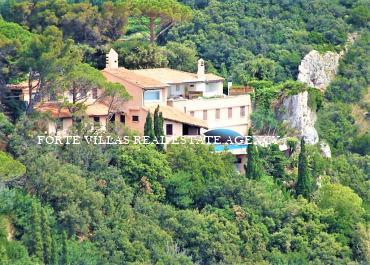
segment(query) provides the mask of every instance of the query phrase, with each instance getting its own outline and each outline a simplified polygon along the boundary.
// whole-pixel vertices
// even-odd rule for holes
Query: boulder
[[[329,145],[328,144],[324,142],[320,142],[320,150],[323,157],[327,158],[331,158],[331,150]]]

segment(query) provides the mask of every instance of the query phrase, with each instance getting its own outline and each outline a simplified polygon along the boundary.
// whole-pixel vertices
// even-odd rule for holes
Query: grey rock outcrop
[[[321,54],[315,50],[310,51],[303,59],[299,67],[299,72],[297,80],[306,84],[311,87],[316,88],[324,92],[327,87],[334,78],[337,73],[340,58],[347,52],[349,46],[353,44],[359,35],[355,32],[348,35],[348,38],[344,48],[340,53],[328,52]],[[304,92],[283,99],[282,103],[279,108],[278,118],[287,122],[291,128],[295,129],[298,137],[305,137],[307,143],[311,144],[315,144],[319,142],[318,134],[314,126],[317,118],[316,112],[310,109],[308,105],[308,92]],[[326,157],[330,157],[331,153],[329,145],[325,144],[320,145],[322,153]]]
[[[298,81],[301,81],[309,86],[317,88],[324,91],[336,75],[340,57],[342,56],[342,53],[328,52],[321,54],[315,50],[311,50],[303,59],[299,67]]]
[[[320,142],[320,149],[321,153],[323,156],[323,157],[327,158],[331,158],[331,151],[330,147],[327,143],[323,142]]]
[[[279,111],[279,119],[285,121],[289,124],[291,128],[295,129],[299,137],[304,137],[308,144],[316,144],[319,140],[317,131],[314,126],[317,118],[315,111],[312,111],[308,105],[308,93],[309,92],[305,91],[289,97],[285,98],[280,106]]]

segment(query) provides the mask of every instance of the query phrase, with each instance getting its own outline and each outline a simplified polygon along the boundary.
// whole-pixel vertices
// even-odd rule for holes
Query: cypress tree
[[[58,257],[57,246],[55,238],[55,236],[52,236],[51,239],[52,239],[51,252],[51,256],[50,265],[58,265]]]
[[[49,221],[47,214],[45,210],[43,210],[42,213],[42,225],[41,223],[42,229],[43,251],[43,259],[45,264],[51,264],[51,263],[52,241],[50,228]]]
[[[70,264],[69,260],[68,245],[67,234],[64,230],[62,237],[62,245],[61,260],[61,264],[65,265],[69,265]]]
[[[149,139],[151,143],[155,138],[155,136],[153,126],[152,118],[150,112],[148,112],[146,119],[146,120],[144,128],[144,136],[149,136]]]
[[[4,245],[5,244],[0,243],[0,264],[3,265],[7,265],[9,264],[9,260],[6,249]]]
[[[250,142],[247,147],[247,155],[248,157],[245,176],[251,179],[259,179],[262,175],[262,170],[260,166],[260,164],[258,160],[258,155],[256,147],[254,144],[253,137],[252,129],[250,128],[248,132],[248,135],[250,139]]]
[[[303,137],[302,136],[301,143],[301,148],[299,156],[298,167],[298,177],[296,187],[296,196],[301,195],[306,198],[310,198],[309,197],[312,191],[312,182],[308,164],[308,161],[305,148],[305,142]]]
[[[41,231],[41,221],[39,209],[34,201],[33,203],[32,201],[32,217],[31,222],[32,230],[31,249],[31,253],[41,260],[43,260],[43,247]]]
[[[164,121],[163,116],[161,112],[159,112],[159,105],[158,105],[154,113],[154,133],[157,140],[157,142],[156,146],[158,151],[162,151],[164,150],[164,146],[162,143],[161,145],[162,137],[164,137],[164,132],[163,127]]]
[[[159,105],[158,105],[155,110],[154,113],[154,123],[153,128],[154,126],[154,132],[156,138],[158,136],[159,128],[159,123],[158,125],[159,119]]]

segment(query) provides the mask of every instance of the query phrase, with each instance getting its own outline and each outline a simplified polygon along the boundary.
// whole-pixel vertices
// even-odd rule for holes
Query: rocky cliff
[[[308,105],[308,92],[306,91],[283,99],[282,103],[279,109],[280,116],[279,118],[287,122],[291,128],[295,129],[298,137],[305,137],[306,142],[310,144],[316,144],[319,140],[317,131],[314,126],[316,119],[316,112],[311,110]]]
[[[282,103],[279,109],[279,113],[280,119],[285,121],[289,124],[291,128],[295,129],[298,137],[305,137],[306,142],[310,144],[315,144],[319,141],[318,134],[314,126],[316,121],[316,112],[308,107],[308,93],[307,91],[283,99]],[[324,91],[336,75],[340,59],[343,53],[328,52],[321,54],[315,50],[311,50],[303,59],[299,67],[298,81],[302,82],[310,86]]]
[[[325,90],[335,76],[336,75],[340,57],[341,57],[342,53],[328,52],[321,54],[315,50],[311,50],[303,59],[299,67],[298,81],[300,81],[307,84],[308,86],[317,88],[323,91]]]

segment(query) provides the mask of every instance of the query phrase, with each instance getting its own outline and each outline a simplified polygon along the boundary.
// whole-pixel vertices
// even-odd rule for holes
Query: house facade
[[[205,65],[203,60],[199,59],[197,73],[192,73],[165,68],[130,70],[118,66],[118,55],[112,48],[107,56],[106,68],[101,71],[108,81],[122,84],[130,95],[130,99],[122,102],[112,113],[101,98],[103,92],[97,89],[90,91],[85,101],[86,107],[85,116],[95,125],[104,130],[108,123],[129,128],[143,135],[145,122],[148,112],[153,113],[158,104],[164,118],[164,132],[168,141],[181,136],[192,136],[201,135],[206,131],[210,129],[224,128],[233,130],[245,136],[250,125],[251,99],[249,94],[228,96],[223,93],[223,78],[213,74],[205,73]],[[48,124],[50,134],[66,134],[73,124],[71,114],[66,108],[62,108],[58,102],[48,101],[35,105],[38,110],[44,112],[50,112],[55,121]],[[14,88],[27,100],[28,94],[25,88],[19,86]],[[63,95],[67,98],[71,95]]]
[[[152,111],[158,104],[165,120],[164,129],[166,135],[168,139],[186,135],[199,135],[207,129],[225,128],[234,130],[245,136],[250,125],[251,103],[251,99],[249,94],[245,94],[232,96],[228,96],[223,93],[223,78],[213,74],[205,73],[205,67],[203,59],[198,60],[198,69],[197,73],[192,73],[165,68],[130,70],[118,66],[118,54],[112,49],[107,56],[106,68],[102,72],[109,81],[123,84],[132,96],[132,99],[123,105],[123,112],[127,115],[126,120],[126,125],[131,128],[143,133],[146,115],[148,111]]]
[[[196,135],[200,135],[202,131],[208,128],[207,122],[185,113],[178,109],[168,105],[167,101],[171,86],[149,75],[145,75],[139,71],[126,69],[118,66],[118,56],[113,49],[107,56],[107,62],[106,67],[102,72],[105,77],[111,82],[119,83],[123,85],[131,96],[131,99],[123,103],[120,109],[125,118],[125,126],[138,132],[143,135],[146,117],[148,112],[153,113],[156,107],[159,106],[164,119],[164,131],[168,141],[179,136]]]

